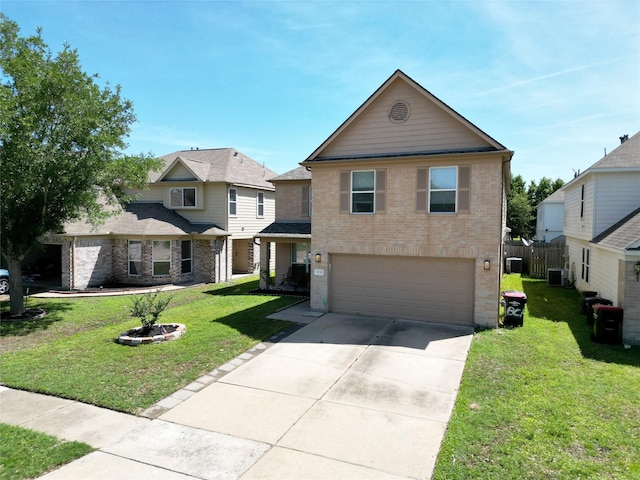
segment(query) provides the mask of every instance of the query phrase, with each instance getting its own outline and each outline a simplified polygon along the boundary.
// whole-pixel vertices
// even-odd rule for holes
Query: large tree
[[[82,218],[98,223],[106,217],[105,204],[113,205],[131,200],[125,193],[130,188],[141,188],[146,185],[149,171],[158,168],[160,162],[149,154],[127,156],[122,153],[127,146],[125,140],[135,119],[132,103],[122,98],[120,86],[98,85],[98,75],[87,75],[82,71],[77,50],[66,45],[54,56],[42,38],[40,29],[33,35],[22,38],[17,24],[0,13],[0,125],[1,199],[0,204],[1,250],[10,270],[11,315],[24,314],[21,262],[31,250],[38,247],[45,232],[60,232],[66,222]]]

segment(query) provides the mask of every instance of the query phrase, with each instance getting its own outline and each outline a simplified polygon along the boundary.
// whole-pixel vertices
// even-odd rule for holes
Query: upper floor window
[[[386,202],[386,169],[379,169],[377,170],[355,171],[340,171],[340,197],[339,204],[341,213],[384,213]]]
[[[417,210],[436,214],[445,213],[468,213],[470,200],[470,176],[471,170],[469,166],[449,166],[445,167],[424,167],[418,168],[417,177]]]
[[[302,199],[301,197],[302,204],[302,208],[301,215],[304,217],[310,217],[312,213],[312,186],[302,186]]]
[[[264,192],[257,192],[257,217],[261,218],[264,217]]]
[[[374,203],[375,195],[375,170],[369,171],[356,171],[352,172],[351,191],[351,213],[374,213],[375,211]]]
[[[229,188],[229,215],[233,216],[237,215],[237,191],[235,188],[231,188],[230,190]]]
[[[196,188],[172,188],[170,192],[170,207],[196,207]]]
[[[581,193],[580,212],[580,218],[582,218],[584,217],[584,213],[585,193],[585,186],[583,183],[581,186]]]
[[[457,170],[457,167],[432,167],[430,170],[429,195],[429,213],[456,213]]]

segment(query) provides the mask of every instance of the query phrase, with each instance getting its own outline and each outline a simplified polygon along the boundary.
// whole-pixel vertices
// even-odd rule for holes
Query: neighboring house
[[[640,284],[634,271],[635,265],[640,264],[640,131],[630,138],[623,136],[621,145],[564,186],[565,200],[564,232],[568,249],[570,270],[569,277],[574,280],[577,290],[598,291],[598,296],[611,300],[614,305],[624,308],[623,341],[630,344],[640,344]]]
[[[300,167],[269,180],[275,185],[275,197],[276,201],[275,222],[264,229],[256,236],[260,241],[263,248],[262,252],[261,265],[272,265],[272,259],[266,256],[272,251],[270,245],[275,243],[275,275],[272,279],[271,269],[264,269],[261,273],[261,288],[274,288],[278,289],[308,291],[309,287],[311,263],[310,259],[311,239],[311,222],[312,204],[311,173],[304,167]]]
[[[557,190],[540,203],[537,208],[536,236],[536,240],[548,243],[563,234],[564,212],[564,190]]]
[[[134,192],[140,197],[127,206],[124,211],[110,218],[102,225],[94,227],[84,222],[75,222],[66,226],[63,233],[50,237],[47,243],[61,245],[63,288],[82,289],[112,283],[147,285],[195,281],[220,282],[230,280],[232,273],[255,273],[259,267],[260,252],[253,240],[254,235],[274,220],[274,186],[266,180],[276,174],[233,148],[215,149],[179,151],[163,156],[164,166],[160,171],[150,173],[148,190]]]
[[[325,141],[301,165],[311,170],[313,203],[310,260],[311,308],[317,310],[393,317],[456,324],[497,326],[499,311],[499,287],[510,161],[513,153],[398,70]],[[304,184],[276,180],[276,192],[287,187],[292,202],[304,198]],[[283,213],[282,220],[303,220],[294,213],[304,207],[298,202],[291,206],[291,213]],[[277,239],[263,231],[260,240]],[[294,237],[296,243],[307,239],[306,235]]]

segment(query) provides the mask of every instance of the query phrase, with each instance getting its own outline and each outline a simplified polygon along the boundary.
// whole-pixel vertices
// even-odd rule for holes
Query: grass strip
[[[542,281],[530,279],[517,274],[503,277],[502,289],[524,291],[528,298],[523,328],[478,331],[474,336],[451,421],[445,436],[433,477],[437,479],[513,478],[524,479],[575,479],[579,478],[622,479],[640,478],[640,348],[627,350],[621,345],[604,345],[591,342],[584,315],[579,314],[580,295],[575,290],[549,287]]]
[[[139,324],[128,316],[131,297],[70,298],[38,301],[37,305],[51,313],[43,324],[36,320],[27,325],[3,324],[0,341],[2,369],[0,381],[10,387],[54,395],[129,413],[137,413],[290,325],[286,322],[266,319],[268,315],[297,301],[293,297],[254,295],[249,293],[258,283],[253,278],[230,285],[206,285],[178,291],[160,318],[160,322],[186,324],[186,334],[178,340],[135,347],[124,346],[114,342],[120,333]]]
[[[92,446],[79,442],[69,442],[60,440],[55,437],[42,433],[20,427],[0,423],[0,467],[0,480],[18,480],[38,477],[51,470],[68,463],[93,451]]]

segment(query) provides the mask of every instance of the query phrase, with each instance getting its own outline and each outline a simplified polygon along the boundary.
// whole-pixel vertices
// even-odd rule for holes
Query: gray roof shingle
[[[288,236],[293,237],[308,236],[310,239],[311,233],[311,222],[280,222],[276,221],[265,228],[256,235],[258,237],[263,236],[267,237],[278,236]]]
[[[635,168],[640,167],[640,132],[638,132],[601,159],[588,169],[592,170],[614,168]]]
[[[306,167],[300,166],[296,168],[276,177],[269,180],[271,182],[286,181],[290,181],[311,180],[311,173]]]
[[[183,150],[160,156],[164,161],[164,167],[158,172],[152,172],[149,178],[150,182],[160,181],[169,168],[178,159],[183,162],[186,167],[190,169],[198,180],[206,182],[222,182],[232,184],[252,186],[273,190],[273,185],[267,180],[278,175],[274,172],[233,148],[220,148],[216,149]]]
[[[626,250],[634,250],[640,248],[640,208],[637,209],[603,232],[591,240],[591,243],[614,248]]]
[[[64,234],[74,236],[116,235],[139,236],[180,236],[192,234],[211,236],[226,236],[230,234],[214,224],[193,224],[179,214],[165,208],[161,203],[138,203],[134,202],[129,204],[119,213],[110,217],[102,225],[94,226],[85,221],[79,221],[66,224]]]

